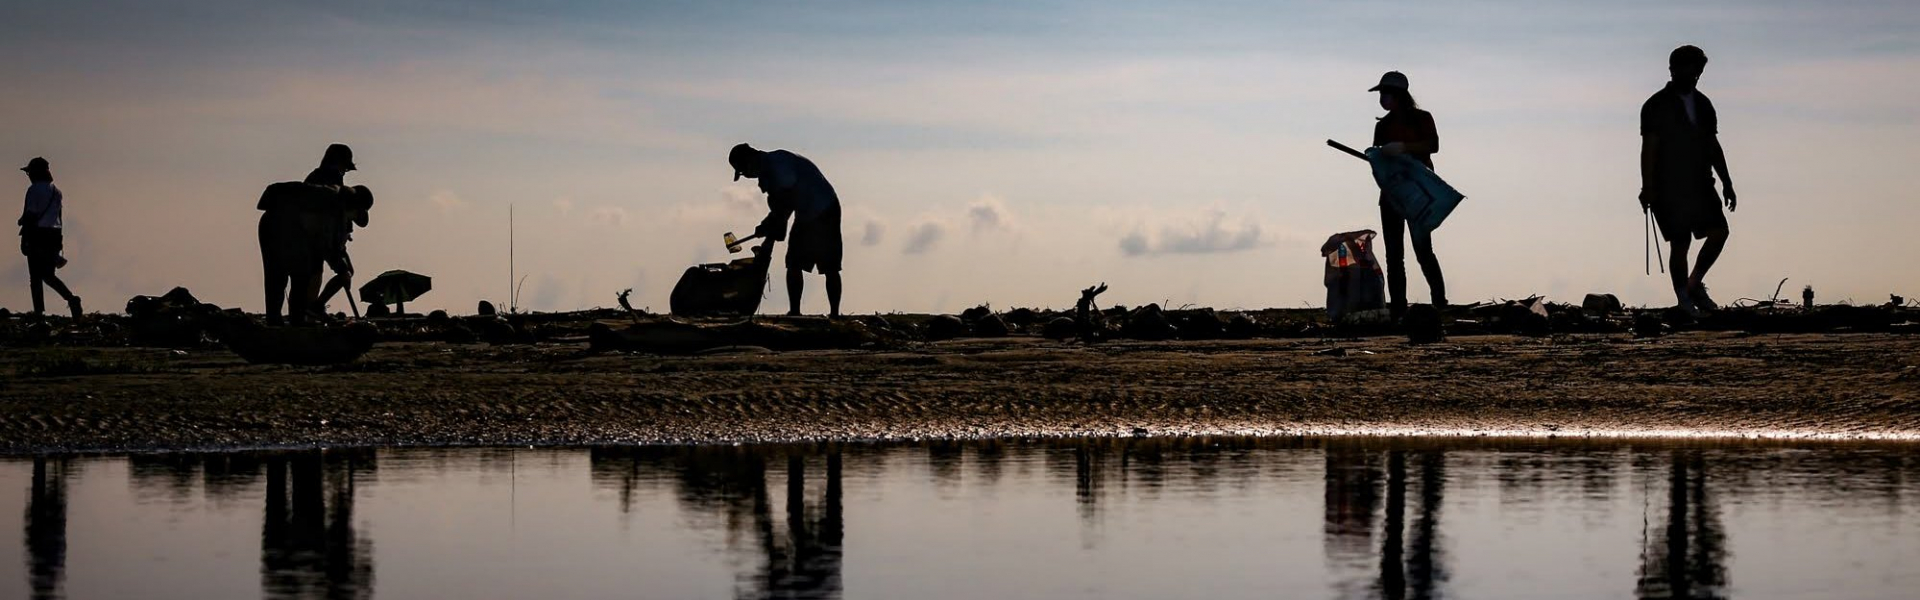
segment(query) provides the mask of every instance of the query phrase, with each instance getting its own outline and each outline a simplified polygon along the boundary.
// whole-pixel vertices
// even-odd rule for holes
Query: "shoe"
[[[1696,319],[1700,319],[1706,316],[1706,312],[1699,307],[1689,293],[1682,291],[1677,293],[1677,301],[1676,308],[1681,310],[1686,313],[1689,317]]]
[[[1703,311],[1714,311],[1719,309],[1719,305],[1708,296],[1706,288],[1703,284],[1697,284],[1689,291],[1693,306]]]
[[[75,321],[81,319],[83,315],[83,310],[80,296],[73,296],[68,302],[72,317]]]

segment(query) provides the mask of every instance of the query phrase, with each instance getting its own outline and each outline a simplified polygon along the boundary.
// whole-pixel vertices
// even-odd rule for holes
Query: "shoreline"
[[[332,367],[250,366],[222,349],[36,348],[0,350],[0,371],[12,375],[0,388],[0,454],[200,451],[256,448],[548,446],[1228,435],[1625,438],[1920,442],[1920,337],[1900,334],[1747,334],[1694,332],[1652,339],[1607,334],[1551,337],[1459,336],[1439,344],[1413,346],[1398,338],[1069,343],[1022,337],[915,344],[899,350],[742,351],[679,356],[589,351],[584,342],[494,346],[429,342],[381,344],[356,363]]]

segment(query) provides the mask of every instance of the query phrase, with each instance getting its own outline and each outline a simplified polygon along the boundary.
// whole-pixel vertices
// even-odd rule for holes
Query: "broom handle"
[[[1368,157],[1363,153],[1336,141],[1330,139],[1325,142],[1330,146],[1364,161],[1369,161]]]

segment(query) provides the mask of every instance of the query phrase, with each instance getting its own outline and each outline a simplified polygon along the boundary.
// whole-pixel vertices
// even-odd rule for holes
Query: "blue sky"
[[[1920,10],[1903,3],[1668,2],[1260,3],[1003,2],[975,3],[66,2],[13,7],[1,28],[0,157],[48,156],[68,197],[69,281],[97,309],[184,284],[219,305],[260,308],[252,201],[267,183],[301,178],[331,141],[353,144],[362,169],[348,178],[377,192],[372,224],[351,247],[363,278],[392,267],[434,274],[437,289],[418,306],[468,310],[476,299],[505,299],[507,205],[515,205],[525,308],[557,310],[612,304],[615,291],[634,287],[638,304],[661,309],[681,269],[725,257],[719,234],[750,229],[764,206],[751,185],[732,184],[724,153],[736,141],[795,150],[814,159],[839,188],[846,210],[848,310],[952,311],[976,304],[1067,306],[1080,287],[1107,280],[1112,301],[1247,307],[1317,305],[1323,297],[1315,248],[1330,233],[1380,226],[1365,167],[1320,145],[1327,137],[1363,144],[1379,111],[1367,89],[1385,69],[1403,70],[1441,127],[1438,167],[1470,200],[1435,237],[1455,301],[1612,291],[1637,304],[1670,302],[1663,278],[1643,276],[1635,120],[1640,103],[1665,82],[1665,53],[1682,42],[1702,46],[1713,58],[1701,86],[1717,103],[1741,202],[1727,256],[1709,280],[1720,301],[1768,295],[1783,276],[1832,300],[1883,301],[1888,292],[1920,297],[1919,241],[1905,230],[1920,217],[1902,173],[1916,156]],[[25,307],[24,260],[1,264],[0,306]],[[775,280],[767,308],[784,303]]]

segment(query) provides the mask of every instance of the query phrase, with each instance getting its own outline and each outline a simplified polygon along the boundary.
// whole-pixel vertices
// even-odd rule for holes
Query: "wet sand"
[[[681,357],[589,352],[585,343],[494,346],[429,343],[382,344],[353,365],[321,368],[251,366],[222,349],[181,351],[135,348],[0,349],[0,453],[343,446],[635,444],[880,439],[1217,434],[1696,435],[1920,440],[1920,336],[1894,334],[1757,335],[1695,332],[1644,341],[1621,335],[1455,337],[1442,344],[1410,346],[1401,338],[1068,344],[1023,337],[916,344],[904,350],[768,352],[744,349]]]

